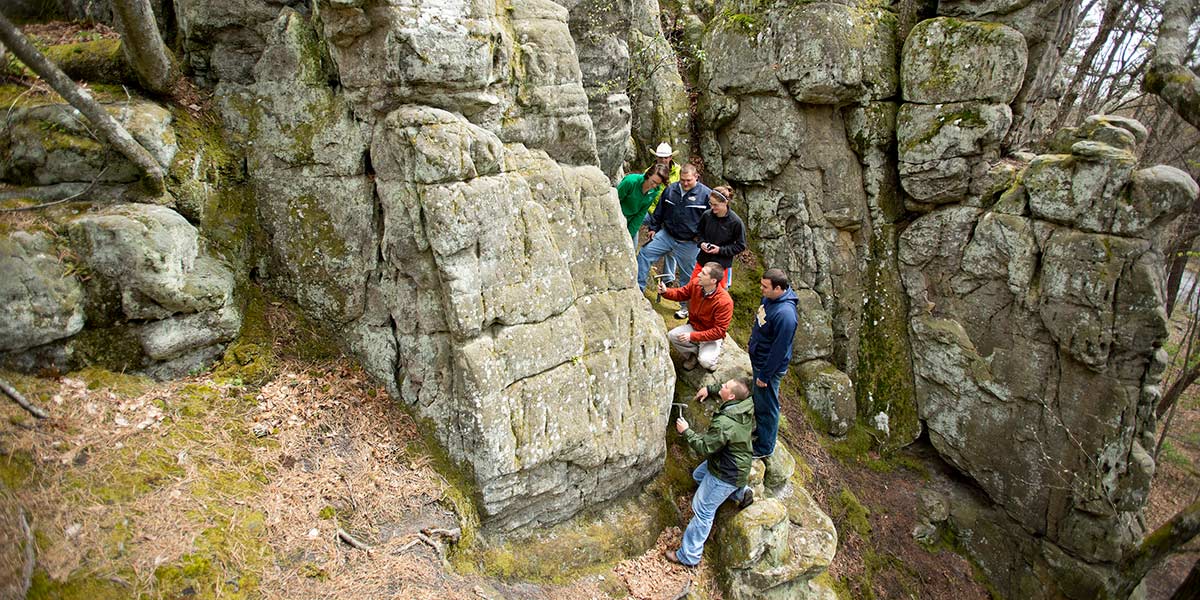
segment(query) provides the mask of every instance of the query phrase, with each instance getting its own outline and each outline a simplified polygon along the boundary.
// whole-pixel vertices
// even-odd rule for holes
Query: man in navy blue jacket
[[[699,248],[698,230],[700,218],[709,207],[708,198],[712,190],[698,181],[698,174],[696,166],[689,163],[682,166],[679,181],[668,186],[662,194],[655,210],[645,222],[652,239],[642,248],[637,257],[638,268],[637,281],[639,289],[645,290],[650,266],[665,255],[670,254],[668,271],[674,281],[674,271],[677,266],[687,278],[694,269]]]
[[[753,453],[756,458],[769,456],[774,452],[778,428],[779,408],[778,392],[781,380],[787,370],[792,354],[793,339],[797,325],[797,308],[798,298],[790,288],[787,276],[781,269],[767,269],[760,281],[762,300],[752,325],[748,349],[755,380],[752,392],[756,422],[753,446]]]

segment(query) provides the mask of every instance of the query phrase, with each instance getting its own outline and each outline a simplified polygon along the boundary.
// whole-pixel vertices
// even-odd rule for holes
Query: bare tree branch
[[[7,46],[15,56],[43,79],[57,92],[96,126],[101,136],[144,173],[143,183],[153,192],[161,192],[164,188],[162,167],[110,114],[83,89],[70,80],[60,69],[41,54],[9,20],[0,13],[0,42]]]
[[[1185,121],[1200,129],[1200,78],[1185,65],[1186,53],[1189,46],[1188,29],[1198,10],[1199,0],[1165,0],[1162,9],[1163,14],[1151,67],[1146,73],[1143,83],[1143,89],[1162,97]]]
[[[48,414],[42,409],[31,403],[27,400],[14,388],[4,379],[0,379],[0,391],[2,391],[23,408],[38,418],[47,418]]]
[[[1138,547],[1122,561],[1122,580],[1116,591],[1115,598],[1127,598],[1153,568],[1177,549],[1200,534],[1200,500],[1182,510],[1153,532],[1146,536]]]

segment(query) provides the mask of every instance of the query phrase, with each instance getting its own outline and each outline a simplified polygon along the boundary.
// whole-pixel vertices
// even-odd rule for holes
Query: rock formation
[[[341,324],[349,345],[373,373],[428,422],[452,458],[473,475],[486,525],[502,530],[560,521],[591,504],[613,498],[653,476],[663,465],[666,403],[674,382],[661,325],[632,286],[632,246],[621,225],[608,173],[599,170],[597,148],[605,149],[605,169],[620,169],[628,135],[628,100],[600,93],[605,81],[624,77],[620,62],[608,73],[599,57],[621,51],[628,7],[598,16],[593,5],[566,8],[542,1],[518,3],[502,14],[473,3],[439,2],[415,10],[363,2],[318,2],[319,32],[309,16],[285,8],[274,22],[253,29],[262,39],[261,55],[242,78],[223,79],[217,88],[227,122],[246,140],[261,227],[270,238],[269,280],[320,319]],[[584,77],[568,24],[596,17],[606,26],[586,37],[590,69]],[[191,9],[196,32],[220,25],[222,5],[196,3]],[[597,143],[592,118],[605,121],[607,138]],[[219,61],[211,66],[218,72],[238,70]],[[208,58],[239,62],[213,51]]]
[[[93,204],[85,211],[60,206],[46,212],[46,230],[15,230],[0,238],[0,264],[4,269],[0,292],[7,299],[0,308],[0,351],[6,364],[25,369],[67,368],[96,362],[118,370],[139,370],[161,378],[177,377],[209,362],[239,333],[242,311],[234,297],[235,273],[203,242],[196,227],[170,207],[173,198],[140,198],[135,183],[139,175],[137,168],[92,138],[77,112],[65,105],[52,104],[12,109],[7,126],[0,135],[0,180],[35,194],[38,189],[87,197]],[[125,102],[106,106],[163,167],[171,167],[186,159],[179,151],[170,112],[148,102]],[[138,199],[141,203],[121,203],[126,199]]]
[[[807,405],[833,436],[866,426],[887,450],[910,443],[925,429],[938,453],[979,487],[927,517],[922,535],[951,526],[998,590],[1008,597],[1104,597],[1122,553],[1138,541],[1153,464],[1149,451],[1165,355],[1161,232],[1198,194],[1196,183],[1173,168],[1136,165],[1145,128],[1120,116],[1097,116],[1056,138],[1060,146],[1041,156],[1006,153],[1038,128],[1038,104],[1056,96],[1047,75],[1058,56],[1056,25],[1076,19],[1068,2],[941,2],[937,15],[903,27],[899,15],[873,2],[683,3],[671,22],[697,102],[698,139],[690,140],[689,101],[654,2],[395,0],[175,0],[181,59],[197,82],[212,89],[234,151],[205,140],[202,128],[182,114],[136,99],[108,105],[170,173],[167,196],[147,198],[129,186],[137,172],[89,138],[70,108],[55,105],[14,107],[0,135],[0,181],[35,194],[86,194],[87,203],[46,211],[49,228],[0,228],[0,362],[23,369],[95,363],[171,377],[212,360],[240,328],[242,304],[236,291],[251,273],[336,330],[369,371],[415,412],[473,483],[486,527],[505,532],[556,522],[635,488],[663,466],[668,401],[676,384],[662,324],[633,285],[633,252],[610,183],[624,169],[649,163],[646,148],[667,139],[682,156],[694,141],[704,157],[706,183],[732,183],[758,255],[790,273],[801,304],[792,370]],[[792,476],[785,453],[754,475],[764,501],[722,523],[722,563],[731,597],[824,597],[829,590],[809,581],[830,561],[837,535]],[[744,357],[731,342],[720,378],[743,370]],[[697,387],[703,374],[687,372],[679,385]],[[1074,573],[1089,573],[1091,587],[1074,587]]]

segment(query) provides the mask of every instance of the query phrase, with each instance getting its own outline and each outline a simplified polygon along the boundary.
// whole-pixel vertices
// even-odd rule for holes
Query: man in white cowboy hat
[[[664,142],[654,149],[654,163],[671,169],[671,179],[666,182],[669,185],[679,180],[679,166],[672,159],[675,153],[671,149],[671,145]]]

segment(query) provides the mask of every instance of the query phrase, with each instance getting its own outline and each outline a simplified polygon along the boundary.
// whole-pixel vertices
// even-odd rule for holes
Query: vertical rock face
[[[1072,597],[1097,597],[1093,591],[1069,590],[1054,573],[1095,572],[1102,592],[1123,552],[1141,539],[1141,513],[1155,465],[1148,454],[1164,361],[1163,258],[1158,243],[1162,227],[1196,198],[1196,183],[1169,167],[1135,171],[1137,143],[1145,138],[1145,128],[1126,119],[1093,117],[1077,130],[1070,154],[1038,156],[1027,165],[998,162],[999,146],[1012,122],[1010,106],[1024,78],[1025,42],[1016,31],[1000,24],[940,18],[918,23],[905,44],[901,78],[907,103],[900,108],[897,127],[901,183],[913,200],[908,207],[924,212],[899,238],[901,273],[911,307],[910,324],[918,404],[933,444],[943,456],[975,481],[1018,527],[970,522],[986,537],[1005,529],[1045,579],[1042,584]],[[978,555],[1005,595],[1028,593],[1028,582],[998,566],[1007,557]]]
[[[700,114],[705,165],[743,194],[749,207],[745,216],[767,266],[786,269],[803,303],[792,362],[822,361],[798,371],[834,431],[843,432],[856,413],[866,422],[882,411],[890,430],[879,437],[906,444],[920,433],[908,370],[886,366],[909,364],[904,298],[894,266],[895,221],[902,216],[894,155],[896,108],[890,101],[900,87],[895,58],[898,51],[896,15],[875,7],[818,2],[746,14],[734,2],[715,7],[702,50]],[[836,402],[823,393],[831,376],[840,382]],[[857,389],[845,387],[845,376],[867,382]]]
[[[627,90],[630,73],[630,55],[628,39],[631,27],[630,17],[631,7],[628,1],[594,0],[555,0],[569,10],[569,28],[576,47],[583,83],[588,99],[589,112],[596,135],[596,146],[601,170],[611,179],[616,179],[626,159],[632,119],[631,103]]]
[[[318,318],[337,324],[368,370],[425,419],[452,458],[473,475],[485,524],[499,531],[560,521],[593,504],[615,497],[658,473],[665,455],[664,427],[674,379],[662,325],[633,285],[633,251],[609,178],[599,165],[593,122],[623,111],[600,90],[607,80],[624,78],[627,62],[601,62],[621,53],[628,8],[581,4],[568,9],[545,0],[515,3],[503,9],[491,3],[441,0],[416,2],[318,1],[313,16],[284,8],[271,23],[252,28],[263,44],[246,78],[223,79],[216,91],[227,125],[247,142],[248,167],[269,252],[258,266],[260,274]],[[608,154],[628,137],[628,123],[605,127],[601,145]],[[603,27],[575,44],[568,23],[591,23],[594,16]],[[620,167],[623,152],[604,158]]]

